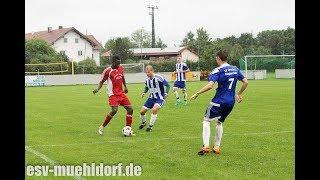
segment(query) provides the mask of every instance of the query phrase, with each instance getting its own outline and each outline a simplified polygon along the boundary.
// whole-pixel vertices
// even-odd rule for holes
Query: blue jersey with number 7
[[[239,69],[235,66],[230,65],[226,63],[225,63],[220,66],[214,69],[210,74],[208,78],[208,81],[217,82],[218,84],[218,88],[216,89],[216,93],[212,100],[213,103],[220,104],[234,105],[235,101],[235,92],[236,88],[237,80],[243,80],[244,76],[241,73]]]

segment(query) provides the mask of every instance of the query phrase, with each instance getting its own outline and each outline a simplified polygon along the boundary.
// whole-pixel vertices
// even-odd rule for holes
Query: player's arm
[[[93,94],[95,94],[102,88],[103,84],[103,83],[101,80],[98,84],[98,87],[97,88],[93,90]]]
[[[125,78],[126,77],[122,76],[123,80],[124,90],[125,93],[128,93],[128,89],[127,88]]]
[[[209,81],[207,85],[206,85],[201,89],[189,98],[191,99],[189,100],[193,100],[196,99],[199,95],[212,89],[215,83],[219,78],[219,71],[218,69],[214,69],[210,74],[208,78],[208,82]]]
[[[92,91],[93,93],[94,94],[95,94],[102,88],[103,84],[107,79],[108,78],[108,74],[105,70],[103,73],[103,76],[101,80],[98,84],[98,87]]]
[[[247,78],[243,78],[242,81],[241,79],[242,85],[240,89],[237,93],[236,96],[238,104],[239,103],[242,101],[243,97],[242,96],[243,91],[244,92],[248,85],[248,81]]]
[[[165,79],[163,80],[163,84],[166,88],[165,89],[165,97],[167,97],[170,90],[170,86],[167,80]]]
[[[143,93],[142,92],[141,97],[145,97],[144,96],[148,91],[149,89],[147,85],[145,85]]]
[[[190,71],[189,67],[185,64],[185,66],[183,66],[183,72],[186,72],[184,73],[189,72],[190,72]]]
[[[196,99],[199,95],[208,91],[212,89],[214,85],[214,82],[213,81],[209,81],[207,85],[206,85],[193,95],[190,97],[190,100],[192,100]]]

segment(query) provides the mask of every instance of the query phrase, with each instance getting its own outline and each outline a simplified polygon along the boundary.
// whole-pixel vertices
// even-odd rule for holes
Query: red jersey
[[[123,67],[120,64],[119,67],[116,69],[112,69],[111,66],[105,69],[103,73],[102,74],[102,78],[101,82],[103,82],[107,81],[107,92],[109,97],[113,95],[119,95],[124,94],[123,88],[122,88],[124,73]]]

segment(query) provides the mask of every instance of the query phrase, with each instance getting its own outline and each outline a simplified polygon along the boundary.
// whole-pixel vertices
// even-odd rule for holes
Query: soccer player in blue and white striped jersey
[[[170,86],[167,80],[162,76],[154,73],[154,69],[151,65],[147,65],[145,71],[148,78],[146,79],[145,86],[143,93],[141,95],[143,98],[148,91],[150,92],[150,96],[142,107],[140,113],[141,120],[141,124],[138,129],[142,129],[145,125],[146,127],[146,113],[150,108],[151,110],[151,116],[149,126],[146,130],[148,132],[152,130],[155,122],[157,118],[157,114],[160,108],[164,105],[165,101],[166,98],[170,89]]]
[[[182,57],[180,53],[177,57],[176,70],[172,73],[176,74],[176,79],[174,83],[173,89],[176,99],[176,105],[178,105],[180,104],[180,100],[179,95],[177,90],[180,89],[181,89],[184,96],[184,102],[185,106],[187,102],[186,83],[186,72],[188,72],[190,71],[186,63],[182,62]]]

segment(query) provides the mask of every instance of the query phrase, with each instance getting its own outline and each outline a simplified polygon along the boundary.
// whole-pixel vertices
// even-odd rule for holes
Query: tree
[[[187,46],[187,47],[192,49],[195,50],[196,50],[195,41],[195,36],[190,30],[186,35],[184,39],[182,41],[181,46]]]
[[[245,56],[244,51],[244,50],[241,45],[237,43],[238,44],[233,45],[230,50],[229,57],[228,57],[230,64],[232,64],[238,66],[239,66],[239,60],[243,57]]]
[[[196,52],[199,52],[200,57],[201,56],[206,48],[206,46],[210,45],[212,42],[210,36],[209,38],[209,33],[203,28],[198,28],[196,32],[197,34],[197,36],[195,44],[196,48]]]
[[[156,41],[155,47],[158,48],[164,48],[168,46],[164,43],[163,42],[161,39],[161,38],[158,37]]]
[[[76,72],[79,74],[96,74],[98,69],[98,68],[94,60],[89,58],[86,59],[81,61],[77,64],[77,67]]]
[[[48,44],[45,40],[41,39],[30,39],[25,42],[25,63],[27,64],[32,63],[31,60],[32,58],[34,63],[36,58],[38,63],[44,63],[63,62],[68,62],[69,60],[68,56],[66,54],[62,53],[57,53],[50,44]]]
[[[145,30],[143,29],[139,29],[135,31],[131,34],[131,41],[134,47],[137,48],[141,47],[144,48],[151,48],[151,34]]]
[[[195,39],[195,34],[192,32],[190,30],[182,41],[181,46],[185,46],[191,49],[196,52],[198,52],[199,56],[202,56],[206,48],[206,46],[210,45],[212,41],[210,37],[209,38],[209,33],[203,28],[198,28],[196,31],[196,37]]]
[[[121,61],[121,63],[125,63],[126,60],[132,58],[133,56],[133,52],[129,49],[132,48],[132,45],[129,38],[126,37],[122,38],[119,37],[114,40],[114,43],[112,47],[110,48],[111,52],[111,56],[112,56],[116,55],[120,57]]]

